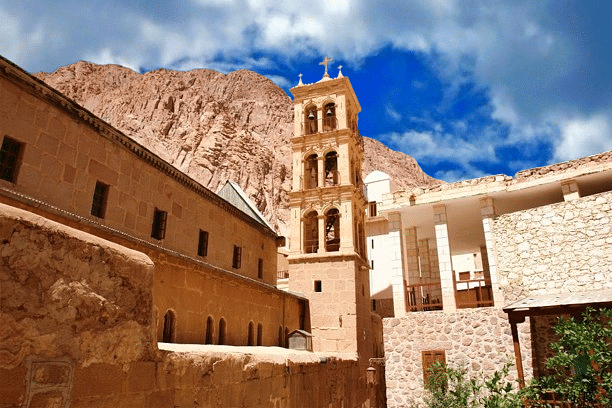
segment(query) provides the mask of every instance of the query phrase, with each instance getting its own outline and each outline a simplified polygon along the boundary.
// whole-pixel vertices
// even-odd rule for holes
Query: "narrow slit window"
[[[12,138],[5,136],[0,149],[0,178],[15,184],[16,181],[24,144]]]
[[[234,245],[233,256],[232,267],[235,269],[240,269],[241,265],[241,247],[239,246]]]
[[[263,260],[264,259],[260,258],[258,260],[258,278],[261,279],[263,278]]]
[[[314,283],[314,291],[317,292],[322,292],[322,284],[321,280],[315,280]]]
[[[167,219],[167,212],[155,208],[154,213],[152,228],[151,237],[156,239],[161,240],[165,238],[166,225]]]
[[[198,249],[198,256],[202,256],[203,257],[207,256],[208,248],[208,235],[209,235],[207,231],[200,230],[199,234]]]
[[[106,209],[109,190],[109,185],[103,183],[97,180],[95,187],[92,201],[91,210],[91,215],[100,218],[104,218],[105,216]]]

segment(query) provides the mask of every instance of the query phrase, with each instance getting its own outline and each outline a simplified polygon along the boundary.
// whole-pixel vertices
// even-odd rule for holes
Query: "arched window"
[[[325,186],[331,186],[339,184],[339,178],[337,158],[337,154],[334,150],[325,155]]]
[[[332,102],[325,104],[323,111],[324,114],[323,119],[323,131],[326,132],[335,130],[337,126],[336,121],[336,115],[335,104]]]
[[[253,346],[254,344],[254,323],[251,321],[248,326],[248,334],[247,345],[249,346]]]
[[[284,333],[284,347],[288,348],[289,344],[288,345],[289,337],[289,329],[287,328],[285,328]]]
[[[162,341],[166,343],[170,343],[174,342],[175,334],[175,320],[176,322],[175,313],[171,310],[167,310],[164,316],[164,320],[163,333]]]
[[[304,253],[317,253],[319,245],[318,238],[318,215],[316,211],[312,211],[306,215],[304,221]]]
[[[339,221],[340,215],[338,209],[332,208],[326,212],[325,217],[325,248],[326,252],[330,252],[339,251],[340,245],[340,226]]]
[[[317,154],[310,154],[306,159],[304,163],[304,189],[309,189],[318,187],[318,158]]]
[[[318,133],[318,113],[316,105],[309,105],[304,111],[304,132],[306,135]]]
[[[224,345],[225,343],[226,329],[226,322],[224,318],[221,318],[219,322],[218,339],[218,344],[220,345]]]
[[[262,346],[263,342],[263,327],[261,323],[259,323],[257,329],[257,346]]]
[[[206,325],[205,344],[213,344],[213,330],[214,322],[212,317],[208,316]]]

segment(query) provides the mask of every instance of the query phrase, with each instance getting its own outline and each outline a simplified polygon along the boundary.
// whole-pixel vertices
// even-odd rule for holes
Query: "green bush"
[[[509,360],[500,371],[496,371],[490,379],[482,378],[468,377],[467,370],[464,366],[453,367],[441,362],[436,362],[429,367],[426,386],[427,393],[425,400],[428,408],[517,408],[522,407],[519,397],[513,392],[515,388],[513,383],[507,381],[507,377],[512,364]]]
[[[588,407],[598,403],[603,407],[612,406],[612,327],[610,323],[612,316],[612,310],[608,309],[595,310],[588,307],[580,319],[571,318],[567,319],[560,318],[554,328],[555,332],[560,336],[560,340],[549,345],[556,355],[548,359],[545,366],[551,374],[531,381],[529,385],[520,393],[524,398],[530,400],[533,407],[547,406],[545,402],[540,402],[548,395],[555,395],[557,400],[569,402],[578,407]]]

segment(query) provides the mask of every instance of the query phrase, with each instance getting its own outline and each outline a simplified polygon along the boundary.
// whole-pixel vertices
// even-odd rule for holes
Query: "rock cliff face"
[[[216,193],[228,178],[237,182],[282,235],[288,233],[288,193],[291,187],[290,139],[293,127],[292,102],[285,92],[265,77],[247,70],[238,70],[227,75],[211,70],[196,70],[184,72],[161,69],[141,74],[117,65],[97,65],[84,61],[60,68],[51,74],[39,72],[36,76],[151,150]],[[397,190],[441,183],[425,174],[412,157],[392,151],[379,142],[365,137],[365,151],[364,176],[376,169],[391,175]]]

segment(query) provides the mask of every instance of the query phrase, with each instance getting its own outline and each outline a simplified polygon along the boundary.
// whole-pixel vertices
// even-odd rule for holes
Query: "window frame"
[[[15,184],[17,180],[26,144],[14,138],[5,135],[0,146],[0,179],[11,183]],[[17,148],[17,152],[9,151],[16,148]]]
[[[422,350],[422,357],[423,379],[425,386],[428,380],[428,373],[429,367],[437,361],[441,361],[442,363],[446,364],[445,350],[436,349],[438,350]]]
[[[97,218],[104,219],[106,214],[107,204],[110,187],[110,185],[104,183],[98,180],[94,188],[94,193],[92,199],[92,203],[90,211],[90,214]]]
[[[154,210],[152,228],[151,237],[158,240],[164,240],[165,236],[167,224],[167,212],[160,209],[156,207]]]
[[[236,269],[240,269],[241,267],[241,261],[242,247],[238,246],[239,245],[234,245],[233,254],[232,264],[232,268]]]
[[[202,230],[200,228],[199,235],[198,245],[197,252],[198,256],[205,257],[207,256],[208,252],[208,245],[209,235],[208,231]]]

